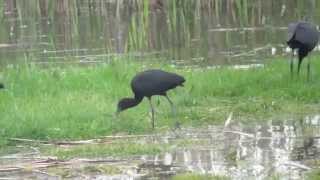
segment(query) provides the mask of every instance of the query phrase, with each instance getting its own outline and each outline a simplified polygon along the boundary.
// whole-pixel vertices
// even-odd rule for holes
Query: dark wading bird
[[[154,128],[154,109],[151,100],[151,96],[158,95],[165,96],[169,102],[171,106],[173,113],[174,111],[174,107],[172,102],[169,98],[166,93],[169,90],[174,88],[178,86],[182,86],[185,81],[184,77],[181,76],[174,73],[167,72],[160,70],[149,70],[138,73],[131,81],[131,88],[134,94],[134,98],[124,98],[119,101],[117,108],[117,113],[137,105],[142,101],[144,97],[148,98],[150,105],[152,117],[152,128]]]
[[[319,33],[314,25],[311,24],[307,22],[298,22],[294,23],[290,23],[288,27],[288,38],[287,42],[288,46],[292,49],[292,55],[290,63],[290,67],[291,77],[293,74],[293,64],[294,52],[297,48],[298,50],[298,69],[297,73],[299,74],[301,62],[308,54],[310,52],[314,49],[318,42],[319,38]],[[307,72],[307,76],[309,80],[310,72],[310,61],[308,57]]]

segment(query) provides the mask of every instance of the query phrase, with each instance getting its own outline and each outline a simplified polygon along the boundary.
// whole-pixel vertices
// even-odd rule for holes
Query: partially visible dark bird
[[[297,73],[299,74],[301,62],[308,54],[310,52],[314,49],[317,44],[319,40],[319,33],[316,28],[315,26],[310,23],[300,21],[302,22],[291,23],[289,24],[288,29],[288,37],[287,42],[288,46],[292,49],[292,55],[290,65],[291,77],[293,74],[293,66],[294,50],[298,48],[298,69]],[[307,76],[309,80],[310,72],[310,60],[308,60],[307,71]]]
[[[163,71],[161,70],[155,69],[153,70],[147,70],[139,73],[132,79],[131,84],[131,88],[134,94],[134,98],[124,98],[119,101],[117,108],[117,113],[137,105],[142,101],[144,97],[148,98],[150,104],[152,116],[152,128],[156,127],[155,126],[154,121],[154,109],[150,98],[154,95],[158,95],[165,96],[169,102],[171,106],[173,113],[174,111],[174,107],[172,102],[169,98],[166,93],[169,90],[174,88],[178,86],[182,86],[185,81],[184,77],[177,74]]]
[[[3,89],[4,87],[4,86],[1,82],[0,84],[0,89]]]

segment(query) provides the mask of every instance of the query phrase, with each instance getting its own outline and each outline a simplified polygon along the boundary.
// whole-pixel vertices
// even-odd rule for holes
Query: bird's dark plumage
[[[133,78],[131,83],[131,87],[135,95],[139,97],[150,97],[154,95],[165,95],[168,90],[175,88],[175,87],[183,84],[185,80],[182,76],[172,73],[167,72],[160,70],[148,70],[138,74]]]
[[[310,52],[315,48],[319,40],[319,33],[314,25],[311,24],[307,22],[298,22],[296,23],[290,23],[288,27],[288,37],[287,42],[288,46],[292,49],[292,54],[295,49],[298,49],[298,57],[299,59],[298,64],[298,74],[300,70],[300,66],[302,61],[308,54]],[[293,67],[293,61],[291,58],[291,63],[290,67],[291,69],[291,73],[292,75]],[[308,61],[308,76],[309,78],[310,65]]]
[[[3,89],[4,87],[4,86],[1,82],[0,84],[0,89]]]
[[[151,70],[147,70],[139,73],[132,79],[131,84],[131,88],[134,94],[134,98],[124,98],[120,100],[118,104],[118,108],[117,112],[120,112],[124,110],[135,106],[139,104],[145,96],[149,99],[152,112],[152,119],[153,123],[152,125],[154,128],[154,121],[153,116],[154,112],[151,102],[151,96],[158,95],[165,96],[173,108],[173,105],[166,93],[169,90],[174,88],[178,86],[183,86],[185,79],[181,76],[177,74],[163,71],[156,69]]]

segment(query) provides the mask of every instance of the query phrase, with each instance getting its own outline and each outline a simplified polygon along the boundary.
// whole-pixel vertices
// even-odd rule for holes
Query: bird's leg
[[[298,65],[297,75],[299,76],[300,68],[302,62],[302,58],[299,58]]]
[[[154,109],[152,104],[151,97],[148,98],[150,104],[151,112],[152,118],[151,116],[152,120],[151,118],[152,122],[152,126],[153,130],[155,126],[154,119]]]
[[[307,62],[308,60],[307,67],[307,80],[310,81],[310,57],[307,57]]]
[[[293,76],[293,67],[294,53],[294,49],[292,49],[292,53],[290,61],[290,67],[291,79]]]
[[[176,111],[173,103],[167,95],[165,95],[166,98],[170,104],[173,116],[174,115],[176,114]]]
[[[167,95],[165,95],[165,96],[169,103],[170,103],[173,116],[177,115],[176,114],[176,112],[175,107],[173,103]],[[180,125],[181,127],[181,125],[179,121],[176,121],[175,125],[175,129],[181,129]]]

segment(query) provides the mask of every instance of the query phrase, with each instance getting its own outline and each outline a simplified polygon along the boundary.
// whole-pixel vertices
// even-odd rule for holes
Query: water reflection
[[[261,63],[264,58],[274,55],[281,55],[285,53],[286,28],[288,23],[307,18],[313,22],[319,22],[320,17],[318,13],[320,2],[312,0],[303,1],[281,0],[273,0],[265,1],[261,0],[233,1],[223,1],[219,0],[201,1],[152,0],[148,1],[122,0],[116,1],[94,0],[90,1],[78,0],[62,0],[58,1],[38,0],[21,1],[13,0],[6,0],[0,6],[5,11],[2,15],[1,27],[5,27],[0,31],[0,64],[22,62],[26,56],[31,61],[46,63],[62,62],[71,63],[101,62],[111,57],[125,54],[137,56],[147,60],[161,57],[173,63],[179,61],[183,65],[207,66],[212,65]]]
[[[17,154],[13,154],[0,157],[0,176],[6,178],[19,178],[23,177],[27,179],[45,178],[54,179],[68,178],[101,179],[113,179],[117,180],[128,179],[168,179],[174,175],[180,173],[191,172],[199,174],[206,174],[227,176],[233,179],[265,179],[273,176],[282,179],[304,179],[305,173],[317,167],[319,161],[320,141],[319,143],[320,127],[320,115],[303,117],[299,120],[285,120],[287,121],[275,120],[249,125],[240,123],[234,120],[226,127],[218,126],[212,126],[202,129],[186,128],[173,132],[151,136],[140,137],[136,142],[142,145],[149,143],[156,143],[167,144],[171,147],[170,151],[156,155],[152,155],[135,156],[124,159],[120,159],[109,157],[94,159],[74,159],[67,161],[58,161],[54,158],[43,158],[35,147],[33,152],[26,152]]]
[[[319,156],[319,140],[318,142],[319,130],[320,116],[310,116],[297,123],[294,121],[270,121],[264,124],[249,127],[244,125],[239,124],[230,128],[226,129],[224,133],[217,134],[218,130],[223,127],[211,127],[204,133],[201,129],[197,132],[193,131],[192,137],[188,137],[187,133],[183,135],[186,139],[193,139],[196,145],[187,146],[183,148],[179,148],[167,153],[153,157],[149,157],[139,168],[152,170],[151,176],[162,176],[167,170],[167,174],[172,174],[183,171],[205,174],[222,175],[226,175],[234,179],[264,179],[273,176],[278,175],[283,179],[301,179],[308,170],[311,170],[314,165]],[[197,140],[203,142],[198,144]],[[150,168],[156,166],[159,168]],[[210,132],[212,129],[212,137]],[[177,142],[177,139],[172,140]]]

